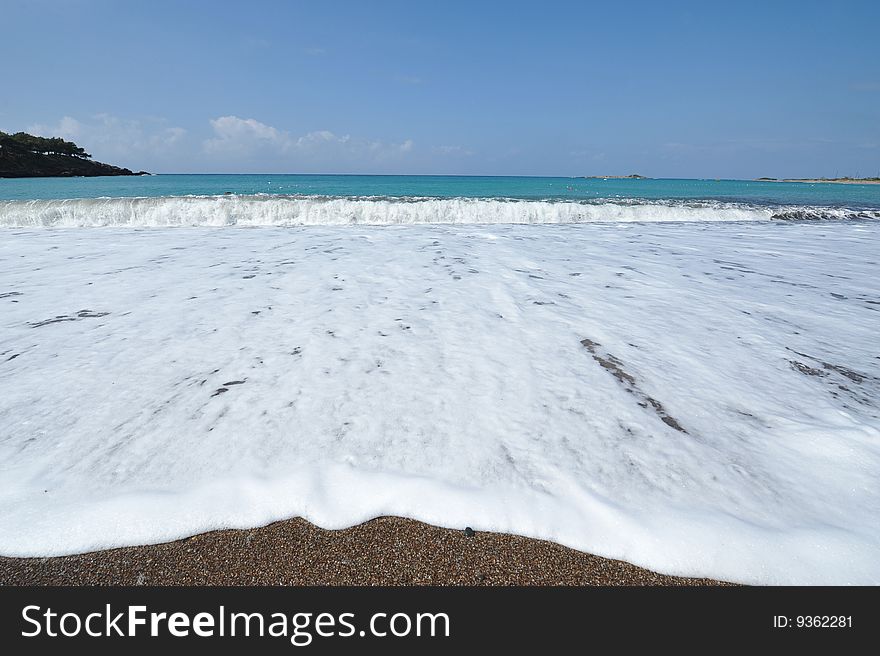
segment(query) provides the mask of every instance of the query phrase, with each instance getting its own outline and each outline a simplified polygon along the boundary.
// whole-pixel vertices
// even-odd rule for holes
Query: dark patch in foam
[[[847,378],[853,382],[861,384],[867,380],[879,380],[871,375],[861,373],[840,365],[829,363],[817,358],[794,350],[786,346],[787,349],[800,356],[818,362],[826,370],[835,372]]]
[[[812,366],[796,360],[790,360],[791,367],[803,374],[825,380],[828,392],[835,398],[840,398],[840,392],[844,393],[853,400],[862,405],[874,409],[877,404],[876,399],[877,393],[880,388],[880,378],[862,372],[856,371],[848,367],[827,362],[819,358],[786,347],[786,349],[806,360],[813,362]],[[877,416],[876,412],[871,412],[872,416]],[[844,401],[844,407],[850,408]]]
[[[38,322],[29,323],[28,325],[35,328],[57,323],[73,321],[89,318],[98,318],[106,316],[110,314],[109,312],[97,312],[85,309],[79,311],[76,315],[72,316],[66,315],[57,315],[56,317]]]
[[[682,433],[689,434],[674,417],[668,414],[664,407],[660,402],[646,394],[639,388],[633,375],[624,370],[622,362],[613,355],[606,352],[603,356],[600,352],[601,345],[585,337],[580,343],[588,350],[595,361],[618,380],[627,391],[640,399],[638,403],[641,407],[652,409],[665,424]]]
[[[788,361],[794,369],[806,375],[821,377],[827,376],[828,372],[811,367],[801,362],[793,360]]]

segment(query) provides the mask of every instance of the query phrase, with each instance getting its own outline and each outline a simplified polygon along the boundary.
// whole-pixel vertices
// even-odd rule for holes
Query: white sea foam
[[[361,227],[239,230],[15,230],[0,239],[0,554],[41,556],[174,539],[208,529],[255,526],[297,514],[336,529],[382,514],[402,515],[446,526],[507,531],[551,540],[674,574],[709,576],[751,583],[880,584],[880,361],[877,350],[880,222],[745,224]]]
[[[845,209],[801,207],[776,207],[709,201],[646,201],[622,199],[577,202],[464,198],[359,198],[314,196],[224,195],[147,198],[97,198],[62,200],[0,201],[0,227],[86,227],[99,226],[162,227],[185,226],[286,226],[461,224],[562,224],[608,222],[707,222],[764,221],[774,218],[801,219],[819,218],[842,219],[855,217],[880,218],[880,211],[857,212]]]

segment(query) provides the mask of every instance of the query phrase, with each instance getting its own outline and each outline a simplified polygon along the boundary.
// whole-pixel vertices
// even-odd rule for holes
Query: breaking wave
[[[732,202],[671,200],[609,199],[574,201],[459,198],[334,197],[326,196],[223,195],[170,197],[100,198],[56,200],[0,201],[0,227],[98,227],[253,226],[477,224],[553,224],[645,222],[729,222],[738,221],[879,219],[880,210],[856,210],[844,208],[800,206],[766,206]]]

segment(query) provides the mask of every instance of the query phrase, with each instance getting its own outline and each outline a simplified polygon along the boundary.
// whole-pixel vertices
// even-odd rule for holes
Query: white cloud
[[[55,127],[39,124],[35,124],[27,127],[26,131],[37,136],[52,137],[60,137],[69,140],[74,140],[79,139],[82,133],[82,124],[74,118],[69,116],[64,116]]]
[[[252,118],[246,119],[231,115],[217,118],[209,121],[215,136],[204,141],[204,148],[207,153],[215,155],[224,154],[235,156],[257,155],[283,157],[293,164],[316,162],[375,162],[406,154],[413,150],[415,143],[409,138],[400,143],[391,143],[337,134],[328,130],[313,131],[300,136],[293,135],[288,131],[279,129]]]
[[[305,54],[309,55],[314,57],[321,56],[327,53],[326,49],[319,47],[310,47],[304,49]]]
[[[296,147],[305,148],[317,145],[336,142],[342,144],[347,143],[351,138],[347,135],[340,137],[329,131],[324,130],[311,132],[301,137],[296,140]]]
[[[331,171],[395,170],[406,160],[415,161],[419,153],[412,138],[392,142],[320,130],[297,134],[262,122],[254,118],[244,118],[233,115],[220,116],[207,121],[207,132],[199,138],[181,127],[172,126],[162,118],[150,117],[127,119],[104,113],[85,118],[64,116],[57,123],[32,125],[25,128],[28,132],[49,137],[57,136],[73,141],[84,148],[97,160],[138,170],[161,171]]]
[[[125,119],[106,113],[100,113],[83,120],[68,116],[63,116],[56,125],[34,124],[27,127],[26,131],[36,135],[48,137],[59,137],[73,141],[93,155],[96,160],[117,163],[130,164],[140,168],[144,157],[151,158],[158,154],[167,153],[181,143],[187,133],[182,127],[168,127],[166,120],[159,118],[137,119]]]
[[[159,135],[155,135],[150,139],[155,140],[162,140],[165,144],[170,145],[174,144],[184,138],[187,133],[185,129],[178,127],[173,127],[171,128],[167,128]]]
[[[244,151],[253,150],[266,145],[285,149],[290,140],[289,135],[254,119],[244,119],[234,116],[223,116],[210,121],[215,137],[204,142],[204,148],[208,153]]]

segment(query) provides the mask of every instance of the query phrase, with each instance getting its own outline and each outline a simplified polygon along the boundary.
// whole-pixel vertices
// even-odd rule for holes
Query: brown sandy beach
[[[132,547],[54,558],[0,558],[0,585],[428,585],[636,585],[685,586],[726,585],[718,581],[677,577],[659,574],[627,563],[588,554],[545,541],[505,534],[446,529],[399,517],[381,517],[351,528],[335,531],[321,529],[300,518],[279,522],[257,529],[216,531],[165,544]]]

